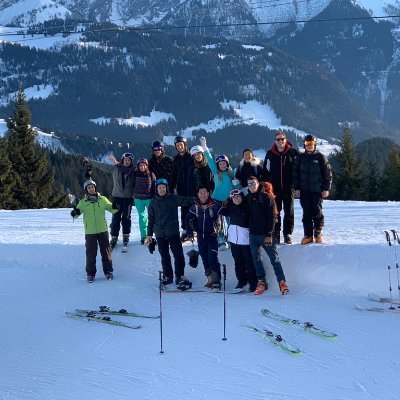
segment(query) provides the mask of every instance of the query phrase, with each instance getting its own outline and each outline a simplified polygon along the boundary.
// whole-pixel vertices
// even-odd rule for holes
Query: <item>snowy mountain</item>
[[[133,232],[127,254],[121,254],[118,244],[113,253],[115,280],[107,282],[101,274],[101,263],[98,256],[98,274],[93,284],[86,283],[84,238],[82,218],[73,222],[69,214],[71,209],[0,211],[1,330],[0,389],[3,398],[9,400],[55,399],[66,400],[88,399],[105,400],[137,399],[234,400],[252,399],[291,400],[397,400],[400,386],[398,377],[400,354],[397,338],[400,315],[356,310],[354,306],[388,308],[388,305],[371,302],[366,296],[371,292],[386,297],[389,293],[387,262],[394,267],[396,254],[400,255],[400,245],[386,246],[383,230],[400,228],[393,216],[400,214],[400,203],[324,202],[326,245],[297,245],[302,235],[300,206],[296,200],[295,245],[278,247],[290,291],[288,296],[280,296],[270,264],[265,260],[270,289],[262,296],[200,293],[162,294],[163,354],[161,354],[160,323],[158,319],[145,319],[117,316],[112,319],[143,326],[136,330],[89,321],[68,319],[63,313],[77,309],[97,309],[101,304],[151,316],[159,315],[158,272],[161,264],[158,252],[150,255],[146,247],[140,244],[136,210],[132,210]],[[268,319],[259,312],[263,307],[338,334],[337,339],[327,340],[297,328]],[[301,350],[295,357],[244,326],[252,323],[270,329]],[[237,283],[229,250],[219,253],[220,261],[227,266],[226,290],[230,292]],[[202,262],[196,269],[186,268],[186,273],[196,289],[202,288],[205,280]],[[398,301],[396,271],[391,271],[393,297]],[[224,299],[226,314],[226,341],[221,340],[224,336]],[[184,245],[185,253],[193,246]]]

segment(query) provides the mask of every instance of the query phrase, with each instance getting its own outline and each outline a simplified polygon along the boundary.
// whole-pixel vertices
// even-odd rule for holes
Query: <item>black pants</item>
[[[257,284],[257,280],[255,268],[253,262],[252,254],[250,249],[250,245],[241,245],[230,243],[232,256],[234,260],[235,268],[235,273],[239,283],[244,284],[248,283],[251,285]]]
[[[284,212],[283,225],[283,235],[290,235],[293,233],[294,225],[294,191],[292,190],[289,192],[276,193],[276,197],[275,200],[278,212],[277,221],[275,225],[275,233],[279,235],[281,228],[281,214],[282,208]]]
[[[111,255],[111,249],[109,241],[109,236],[108,232],[104,232],[96,234],[85,234],[86,260],[86,274],[94,277],[96,274],[96,267],[97,245],[99,245],[102,261],[103,270],[104,274],[106,274],[113,271]]]
[[[182,245],[179,234],[166,237],[157,237],[158,249],[161,256],[161,260],[163,272],[163,275],[166,277],[173,278],[173,272],[170,253],[169,252],[169,248],[170,248],[174,257],[175,273],[176,280],[180,280],[180,277],[184,275],[185,262]]]
[[[324,217],[322,211],[322,202],[323,204],[322,195],[320,192],[316,193],[311,192],[301,191],[300,196],[300,203],[303,209],[303,219],[302,219],[304,231],[304,236],[309,237],[316,236],[320,235],[324,224]]]
[[[198,239],[198,249],[203,262],[204,267],[206,276],[213,275],[213,280],[218,281],[221,279],[221,272],[220,263],[218,259],[218,239],[214,234],[209,235],[204,238],[203,239],[202,234],[198,234],[197,241]]]
[[[111,230],[110,235],[118,237],[120,229],[120,225],[122,225],[122,234],[130,234],[131,230],[131,213],[133,198],[113,198],[113,201],[117,203],[120,207],[118,211],[112,215],[112,221],[110,225]]]
[[[190,209],[190,206],[181,206],[181,228],[186,231],[187,230],[186,221],[186,217]]]

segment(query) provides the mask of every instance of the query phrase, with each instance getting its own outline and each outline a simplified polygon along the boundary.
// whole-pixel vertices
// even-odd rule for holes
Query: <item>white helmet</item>
[[[200,153],[204,153],[204,150],[202,146],[198,145],[194,146],[190,149],[190,155],[193,156],[197,153],[202,152]]]
[[[94,181],[90,179],[86,181],[85,181],[83,186],[85,191],[86,191],[87,186],[90,185],[94,185],[96,189],[96,185],[95,181]]]

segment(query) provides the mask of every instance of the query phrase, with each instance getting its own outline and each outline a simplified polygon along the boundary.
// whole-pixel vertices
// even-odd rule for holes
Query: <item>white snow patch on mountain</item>
[[[39,99],[45,99],[54,93],[56,89],[53,85],[47,85],[42,84],[31,87],[24,88],[24,92],[26,100]],[[10,103],[15,101],[19,92],[13,92],[0,97],[0,106],[6,106]]]

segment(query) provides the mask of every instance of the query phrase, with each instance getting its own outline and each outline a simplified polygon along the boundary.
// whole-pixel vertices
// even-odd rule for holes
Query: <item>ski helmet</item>
[[[160,185],[166,185],[164,186],[168,187],[168,183],[167,179],[163,178],[160,178],[156,180],[155,183],[156,188]]]
[[[96,182],[90,179],[88,181],[87,179],[84,183],[83,187],[86,193],[87,186],[92,185],[94,185],[96,189]]]
[[[217,166],[219,162],[224,161],[227,163],[227,167],[229,167],[229,160],[227,156],[223,154],[219,155],[217,155],[215,159],[215,161],[217,164]]]
[[[317,142],[316,136],[311,134],[308,134],[304,137],[303,142],[305,148],[305,143],[308,142],[314,142],[316,148],[316,140]]]
[[[138,167],[140,163],[141,164],[145,164],[147,167],[148,165],[149,164],[147,159],[145,158],[140,158],[139,160],[138,158],[137,165]]]
[[[198,145],[194,146],[193,146],[190,151],[190,155],[193,156],[197,153],[204,153],[204,150],[202,146]]]
[[[162,150],[164,149],[164,145],[161,141],[155,140],[157,141],[153,141],[152,145],[152,149],[153,151],[158,150]]]
[[[121,156],[121,161],[122,163],[124,159],[127,158],[131,160],[132,163],[134,156],[132,153],[128,152],[127,152],[125,153]]]
[[[183,142],[186,146],[187,142],[187,138],[184,137],[180,135],[176,136],[174,139],[174,143],[175,145],[180,142]]]

